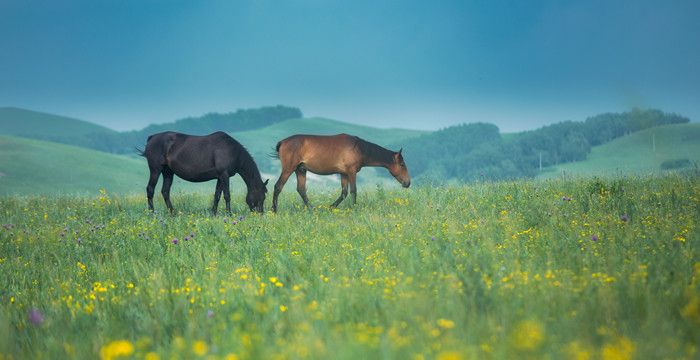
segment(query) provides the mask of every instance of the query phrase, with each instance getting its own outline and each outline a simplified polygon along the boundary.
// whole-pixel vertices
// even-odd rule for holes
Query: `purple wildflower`
[[[562,201],[571,201],[572,199],[572,198],[567,196],[563,196],[562,199]]]
[[[194,238],[195,237],[195,233],[193,232],[191,232],[190,237],[190,238]]]
[[[79,236],[76,241],[78,245],[81,245],[82,240]]]
[[[34,325],[38,326],[44,323],[44,318],[40,310],[36,308],[32,308],[29,312],[28,314],[28,318],[30,322]]]
[[[174,245],[178,245],[179,241],[177,238],[173,238],[172,241],[172,242]]]
[[[190,239],[189,236],[185,236],[183,240],[186,241],[188,241]]]
[[[207,316],[208,318],[212,318],[214,316],[214,312],[212,310],[208,310],[207,312]]]
[[[242,215],[240,216],[239,216],[238,220],[241,221],[243,221],[245,217]]]
[[[434,241],[436,240],[436,237],[435,236],[431,236],[431,240]]]
[[[624,214],[620,216],[620,220],[624,222],[630,221],[629,220],[629,216],[626,214]]]
[[[598,236],[594,234],[594,235],[591,236],[591,240],[595,242],[596,242],[600,239],[599,238]]]

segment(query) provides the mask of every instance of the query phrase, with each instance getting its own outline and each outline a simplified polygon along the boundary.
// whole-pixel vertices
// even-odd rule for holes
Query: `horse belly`
[[[321,175],[328,175],[342,173],[347,173],[349,170],[349,166],[341,159],[330,157],[323,157],[319,158],[314,158],[303,162],[303,167],[309,171],[316,174]]]
[[[185,180],[192,182],[203,182],[218,178],[218,173],[213,166],[207,166],[203,164],[192,163],[187,166],[178,161],[174,161],[168,161],[168,165],[175,175]]]

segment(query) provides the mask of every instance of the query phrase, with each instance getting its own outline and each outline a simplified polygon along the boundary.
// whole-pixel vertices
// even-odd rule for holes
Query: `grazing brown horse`
[[[263,182],[255,161],[244,147],[230,136],[223,132],[218,132],[205,136],[196,136],[183,134],[175,132],[162,132],[148,137],[145,149],[141,154],[147,159],[150,172],[150,178],[146,189],[149,209],[153,211],[153,202],[154,190],[161,172],[163,176],[162,195],[171,214],[174,210],[170,198],[170,188],[172,184],[174,175],[191,182],[200,182],[217,179],[214,201],[211,209],[212,213],[216,214],[222,191],[226,204],[226,210],[230,213],[230,201],[229,178],[237,173],[241,175],[248,189],[246,201],[251,211],[263,212],[267,181]]]
[[[331,206],[336,208],[347,196],[349,185],[354,205],[356,202],[356,175],[362,167],[371,166],[386,168],[405,188],[410,187],[410,178],[400,150],[396,152],[391,151],[355,136],[344,134],[331,136],[303,135],[294,135],[279,142],[276,147],[277,156],[281,162],[282,170],[279,178],[275,185],[272,206],[273,211],[277,211],[278,196],[292,172],[296,172],[297,182],[297,190],[307,208],[310,204],[306,194],[306,174],[307,170],[320,175],[341,174],[341,195]]]

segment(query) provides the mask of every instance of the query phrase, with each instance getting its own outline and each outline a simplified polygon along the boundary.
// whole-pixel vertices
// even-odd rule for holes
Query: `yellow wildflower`
[[[200,340],[195,342],[192,346],[192,350],[194,354],[198,356],[202,356],[206,355],[208,351],[208,347],[206,343],[204,341]]]
[[[105,360],[109,360],[124,356],[130,356],[134,351],[134,346],[127,340],[116,340],[102,347],[100,351],[100,355],[101,359]]]
[[[601,354],[601,358],[604,360],[627,360],[632,359],[633,355],[635,351],[635,346],[633,342],[624,336],[619,338],[613,343],[606,344],[603,348]]]
[[[537,349],[541,344],[544,339],[544,330],[541,324],[535,321],[527,320],[517,324],[512,335],[512,339],[514,347],[521,350],[525,350],[529,351]]]
[[[438,326],[444,329],[451,329],[455,327],[455,325],[454,321],[446,319],[441,319],[443,318],[437,320],[437,322]]]
[[[444,352],[440,352],[437,356],[436,359],[441,360],[459,360],[463,359],[462,355],[458,352],[454,351],[442,351]]]
[[[144,356],[144,360],[160,360],[160,356],[157,353],[153,352],[149,352]]]

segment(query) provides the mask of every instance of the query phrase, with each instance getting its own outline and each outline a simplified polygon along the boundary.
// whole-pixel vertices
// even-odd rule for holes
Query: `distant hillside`
[[[49,114],[14,108],[0,108],[0,134],[52,141],[67,144],[113,153],[124,154],[134,154],[134,147],[143,147],[148,136],[154,133],[165,131],[175,131],[198,135],[208,134],[217,131],[245,131],[268,126],[287,119],[298,118],[303,116],[300,110],[296,108],[283,106],[275,106],[252,109],[243,109],[228,113],[212,113],[197,117],[190,117],[170,123],[150,125],[141,130],[135,131],[119,132],[85,121]]]
[[[669,125],[651,128],[616,139],[608,143],[594,147],[586,159],[582,161],[554,166],[546,169],[538,178],[549,178],[562,175],[589,176],[596,176],[649,173],[660,173],[664,170],[661,165],[677,163],[682,168],[689,169],[700,163],[700,123],[690,123],[686,124]]]
[[[502,137],[495,125],[489,124],[469,124],[451,127],[422,136],[409,142],[405,152],[406,161],[414,176],[420,179],[439,182],[448,179],[454,179],[463,181],[512,179],[537,176],[540,168],[585,160],[594,146],[606,143],[620,137],[646,129],[664,125],[689,123],[688,118],[672,113],[665,113],[659,110],[645,110],[635,109],[628,112],[603,114],[591,117],[582,122],[568,121],[557,123],[533,130]]]
[[[115,131],[99,125],[85,121],[62,116],[11,107],[2,107],[0,110],[0,134],[52,140],[59,138],[74,138],[98,133],[109,134],[117,133]]]
[[[66,193],[97,193],[101,187],[111,192],[130,192],[145,187],[148,171],[144,161],[119,156],[57,143],[4,136],[0,137],[0,194],[43,194]]]
[[[292,107],[278,105],[276,106],[264,107],[252,109],[241,109],[234,112],[224,113],[211,113],[196,117],[189,117],[169,123],[155,124],[150,125],[139,131],[146,135],[166,131],[175,131],[195,135],[206,135],[217,131],[232,132],[238,132],[266,127],[285,120],[302,118],[303,115],[300,109]]]

